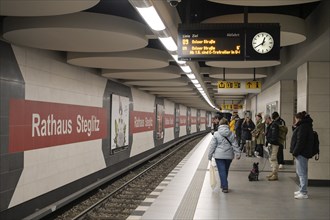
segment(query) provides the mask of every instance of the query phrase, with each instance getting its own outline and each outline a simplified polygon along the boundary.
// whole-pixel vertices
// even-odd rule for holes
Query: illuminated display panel
[[[178,54],[179,60],[188,61],[208,61],[212,60],[217,61],[233,61],[256,60],[280,60],[280,27],[278,23],[250,23],[246,24],[240,23],[224,24],[180,24],[178,30]],[[261,33],[266,34],[265,36],[271,36],[272,40],[270,42],[269,37],[265,38]]]
[[[244,60],[244,29],[237,25],[231,24],[198,24],[194,25],[179,25],[179,34],[178,41],[179,51],[178,49],[179,60]]]

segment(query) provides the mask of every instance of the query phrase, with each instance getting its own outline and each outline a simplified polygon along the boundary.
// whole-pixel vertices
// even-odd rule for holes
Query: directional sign
[[[218,81],[218,88],[221,89],[231,89],[235,88],[236,89],[241,88],[241,82],[233,81]]]
[[[222,104],[221,107],[222,110],[232,110],[243,109],[243,105],[241,104]]]
[[[248,89],[261,89],[261,82],[259,81],[247,81],[245,85],[245,88]]]
[[[221,94],[229,94],[233,92],[246,93],[259,93],[261,92],[261,88],[262,86],[261,81],[218,81],[217,85],[218,87],[218,93]]]

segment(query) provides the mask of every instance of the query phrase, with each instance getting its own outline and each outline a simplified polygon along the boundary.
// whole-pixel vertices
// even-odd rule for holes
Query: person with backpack
[[[286,136],[288,130],[286,126],[285,121],[280,117],[278,111],[277,113],[276,111],[272,113],[272,117],[273,121],[279,125],[279,149],[277,155],[277,160],[279,165],[279,169],[285,168],[284,167],[284,148]]]
[[[294,193],[294,199],[307,199],[308,197],[307,193],[308,193],[307,189],[308,183],[308,160],[314,156],[313,151],[314,139],[314,135],[312,122],[313,122],[312,118],[304,111],[296,114],[295,117],[295,122],[294,129],[291,140],[290,152],[295,158],[296,168],[296,172],[299,178],[299,190]]]
[[[278,180],[278,166],[277,155],[279,147],[278,137],[279,131],[279,125],[274,121],[273,121],[269,115],[265,115],[265,122],[267,126],[266,131],[266,146],[268,147],[269,151],[269,160],[272,168],[272,172],[268,175],[266,176],[269,181],[274,181]]]

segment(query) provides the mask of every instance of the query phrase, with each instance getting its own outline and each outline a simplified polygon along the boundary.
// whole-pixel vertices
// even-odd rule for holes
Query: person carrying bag
[[[234,133],[230,131],[229,126],[228,119],[222,118],[219,123],[219,127],[217,132],[215,132],[210,143],[208,157],[209,161],[213,157],[215,160],[220,178],[221,187],[223,193],[228,193],[228,178],[229,168],[231,163],[236,155],[236,159],[240,159],[240,154],[241,152],[238,146]]]

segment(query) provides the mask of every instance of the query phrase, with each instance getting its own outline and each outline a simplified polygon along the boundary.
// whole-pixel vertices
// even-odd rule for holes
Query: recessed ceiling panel
[[[123,79],[142,80],[151,80],[170,79],[179,78],[181,77],[180,72],[180,68],[175,66],[170,66],[163,68],[159,69],[145,70],[123,70],[119,71],[113,70],[103,69],[102,72],[102,76],[109,78]]]
[[[139,87],[139,90],[152,91],[167,91],[178,92],[191,91],[194,89],[187,87]]]
[[[272,61],[209,61],[205,62],[206,65],[214,67],[233,68],[255,68],[266,67],[275,66],[280,64],[280,61],[274,60],[270,60]]]
[[[132,20],[116,16],[85,12],[58,16],[36,17],[7,17],[4,19],[3,38],[14,44],[43,49],[63,51],[88,52],[113,52],[133,50],[145,47],[148,43],[145,33],[145,25]]]
[[[188,83],[180,81],[168,80],[164,80],[160,81],[129,81],[125,82],[125,84],[139,86],[157,86],[166,87],[187,86],[188,84]]]
[[[197,96],[195,92],[163,92],[154,91],[150,92],[150,94],[165,95],[163,96],[173,97],[188,96],[193,96],[193,97]]]
[[[248,23],[279,23],[281,28],[280,37],[280,44],[282,47],[285,46],[296,44],[303,42],[306,38],[306,33],[305,20],[297,17],[287,15],[279,14],[252,13],[248,13]],[[232,14],[230,15],[226,15],[214,17],[205,20],[201,23],[244,23],[244,14]]]
[[[78,12],[88,9],[98,4],[100,0],[64,0],[66,1],[60,0],[0,0],[0,15],[7,16],[45,16],[60,15]]]
[[[226,80],[237,79],[253,79],[253,74],[243,74],[227,73],[229,74],[225,74],[225,78]],[[219,80],[223,79],[223,74],[210,74],[209,76],[210,78],[221,79]],[[267,75],[261,74],[255,74],[255,78],[257,78],[258,79],[267,77]]]
[[[169,56],[167,52],[161,50],[149,48],[144,48],[136,50],[122,52],[104,53],[81,53],[69,52],[67,55],[67,62],[71,64],[80,66],[89,67],[108,69],[112,69],[112,70],[104,70],[104,73],[108,73],[113,72],[112,76],[116,75],[113,70],[113,69],[119,69],[126,70],[140,70],[160,68],[165,67],[169,65]],[[164,72],[169,71],[177,73],[181,71],[177,68],[175,72],[174,68],[171,68],[162,70]],[[126,74],[126,79],[129,74],[128,72]],[[141,73],[143,71],[136,71]]]
[[[321,0],[207,0],[209,1],[217,3],[233,5],[244,6],[273,6],[288,5],[301,4],[319,1]]]

